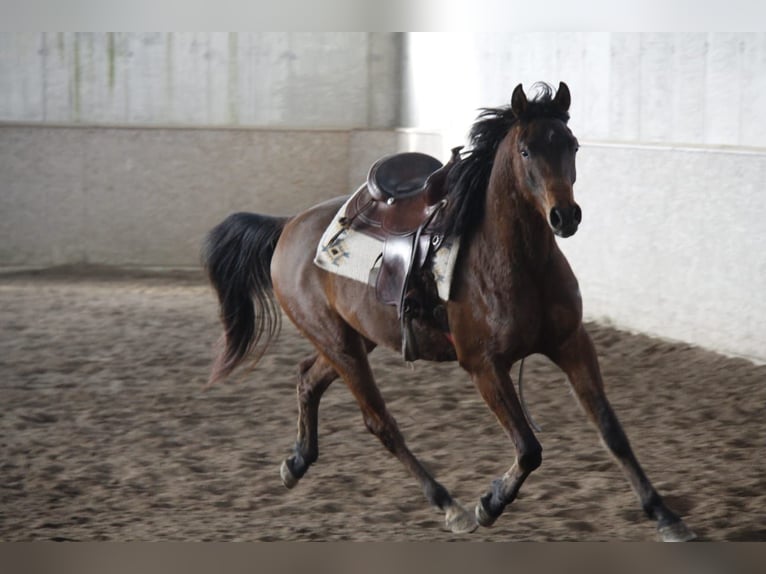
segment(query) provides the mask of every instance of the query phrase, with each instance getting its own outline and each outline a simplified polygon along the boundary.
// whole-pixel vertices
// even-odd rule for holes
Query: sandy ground
[[[492,528],[459,537],[443,530],[441,513],[427,505],[416,483],[364,427],[359,412],[344,384],[336,382],[325,396],[320,415],[320,459],[294,491],[282,487],[277,467],[293,446],[297,413],[294,388],[297,362],[311,350],[287,323],[280,339],[258,369],[228,384],[203,389],[219,330],[215,298],[199,274],[65,270],[0,276],[0,540],[654,540],[654,526],[644,518],[625,479],[602,447],[558,371],[543,358],[533,358],[527,365],[525,393],[533,417],[543,426],[544,465],[528,479],[519,498]],[[766,367],[591,324],[610,397],[647,472],[659,490],[701,538],[711,540],[766,540]],[[413,450],[463,504],[472,507],[493,479],[505,471],[513,459],[512,446],[457,365],[403,364],[395,354],[376,349],[372,362],[382,391]]]

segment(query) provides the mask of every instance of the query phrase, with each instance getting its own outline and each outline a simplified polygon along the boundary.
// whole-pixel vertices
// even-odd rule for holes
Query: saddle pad
[[[369,285],[371,274],[375,268],[380,266],[380,259],[383,249],[383,242],[353,230],[343,228],[339,221],[345,214],[347,205],[352,198],[348,199],[336,214],[320,240],[314,261],[316,265],[325,270]],[[449,298],[452,276],[459,248],[459,239],[446,238],[433,257],[433,271],[437,285],[439,297],[446,302]]]

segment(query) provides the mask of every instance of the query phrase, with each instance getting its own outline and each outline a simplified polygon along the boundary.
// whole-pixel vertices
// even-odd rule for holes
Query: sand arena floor
[[[311,349],[286,322],[280,339],[256,370],[228,384],[203,389],[219,331],[215,296],[199,274],[66,269],[0,277],[0,540],[655,540],[654,525],[643,518],[636,499],[571,395],[561,373],[541,357],[532,358],[525,371],[525,398],[534,417],[543,427],[544,464],[526,481],[519,498],[492,528],[459,537],[443,530],[441,512],[428,506],[415,482],[364,428],[358,408],[342,382],[336,382],[325,395],[320,413],[320,459],[292,492],[282,487],[277,469],[294,442],[297,411],[294,388],[298,363]],[[766,540],[766,367],[591,324],[611,400],[648,475],[669,502],[704,540]],[[512,464],[513,448],[458,365],[403,364],[395,354],[377,349],[371,359],[380,387],[411,448],[463,504],[472,507],[491,481]]]

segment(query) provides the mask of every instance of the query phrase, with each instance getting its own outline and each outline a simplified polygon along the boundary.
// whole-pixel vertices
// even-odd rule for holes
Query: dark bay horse
[[[208,275],[219,296],[225,345],[213,368],[212,382],[228,376],[248,355],[258,359],[279,330],[279,306],[318,352],[301,363],[298,383],[299,427],[294,453],[282,463],[281,478],[288,488],[295,486],[318,456],[318,407],[323,393],[336,378],[341,377],[359,403],[366,426],[418,480],[429,502],[444,512],[447,527],[456,532],[473,531],[478,525],[490,526],[516,497],[526,477],[542,463],[542,448],[527,420],[509,374],[514,363],[536,352],[548,357],[565,372],[576,395],[610,452],[621,466],[648,517],[655,520],[663,540],[690,540],[694,535],[660,497],[639,464],[621,426],[606,397],[594,346],[582,323],[582,308],[577,280],[553,236],[568,237],[576,232],[583,213],[573,199],[577,140],[567,126],[571,92],[562,82],[555,94],[549,86],[540,83],[536,97],[529,101],[520,84],[513,92],[510,106],[483,110],[470,133],[470,146],[449,174],[445,230],[462,241],[447,307],[449,335],[426,324],[415,324],[422,359],[438,361],[456,360],[471,378],[486,403],[513,441],[517,456],[506,473],[492,482],[471,513],[463,508],[409,450],[374,381],[367,356],[378,344],[395,350],[401,349],[401,333],[395,309],[377,302],[373,287],[325,272],[313,263],[316,244],[346,198],[333,199],[288,219],[243,213],[231,215],[208,234],[203,254]]]

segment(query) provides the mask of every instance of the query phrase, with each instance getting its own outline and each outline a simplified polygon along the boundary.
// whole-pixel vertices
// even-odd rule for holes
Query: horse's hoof
[[[685,525],[683,521],[679,521],[674,523],[658,528],[658,532],[663,542],[685,542],[694,540],[697,538],[696,534]]]
[[[486,510],[483,505],[481,499],[477,504],[475,510],[475,519],[478,524],[484,527],[489,527],[493,525],[497,518],[490,515]]]
[[[458,503],[454,502],[447,509],[445,513],[445,525],[450,531],[456,534],[470,533],[476,530],[478,526],[473,515]]]
[[[291,471],[288,465],[286,460],[281,463],[280,469],[280,476],[283,483],[286,488],[291,489],[298,483],[299,479],[294,476]]]

